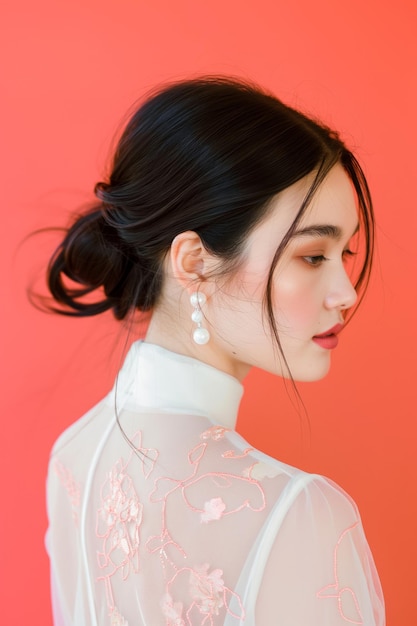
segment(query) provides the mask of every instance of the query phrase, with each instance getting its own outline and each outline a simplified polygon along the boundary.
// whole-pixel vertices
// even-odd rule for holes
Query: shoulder
[[[73,448],[79,451],[81,446],[87,444],[90,439],[91,444],[94,436],[94,430],[101,434],[108,424],[114,420],[114,412],[109,401],[109,396],[107,396],[69,426],[58,436],[53,445],[50,454],[51,458],[65,452],[68,448]]]
[[[256,479],[272,478],[284,475],[288,477],[288,481],[302,493],[306,491],[316,495],[317,498],[341,500],[354,507],[357,507],[351,497],[335,482],[331,479],[321,474],[308,472],[302,469],[283,462],[255,448],[250,448],[250,455],[254,462],[252,467],[251,474]],[[243,445],[249,446],[241,436],[234,432],[237,441],[243,442]],[[239,447],[243,447],[241,442]]]
[[[262,529],[252,570],[260,582],[254,610],[260,623],[268,624],[271,611],[275,611],[275,616],[278,620],[292,625],[306,623],[327,625],[346,622],[371,625],[383,625],[383,597],[371,552],[368,545],[356,504],[348,494],[337,484],[324,476],[295,471],[274,504],[273,508]],[[294,589],[297,593],[298,601],[294,603]],[[276,464],[272,458],[269,462],[270,468]]]
[[[304,510],[310,519],[315,518],[331,518],[335,523],[338,518],[359,520],[359,512],[353,499],[337,483],[326,477],[315,473],[311,473],[285,463],[257,449],[251,447],[246,440],[233,430],[224,437],[233,445],[233,454],[236,456],[246,454],[245,473],[250,479],[259,483],[269,496],[270,506],[278,511],[281,517],[293,507],[300,511]],[[227,452],[231,456],[232,452]]]

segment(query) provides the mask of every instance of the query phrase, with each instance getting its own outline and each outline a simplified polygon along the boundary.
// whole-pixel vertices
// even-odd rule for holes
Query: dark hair
[[[48,285],[60,313],[77,316],[95,315],[111,308],[117,319],[123,319],[133,310],[150,311],[158,302],[162,285],[162,261],[176,235],[187,230],[196,231],[207,249],[225,261],[229,270],[239,259],[239,254],[250,231],[266,214],[270,200],[278,193],[310,173],[315,172],[314,180],[289,230],[278,248],[271,266],[265,296],[265,306],[278,346],[279,340],[273,314],[271,290],[274,269],[316,190],[334,164],[341,163],[353,183],[358,199],[361,227],[365,241],[365,256],[355,286],[359,288],[367,285],[373,250],[373,215],[371,199],[364,175],[356,159],[334,132],[284,104],[272,95],[249,83],[223,77],[203,77],[166,86],[149,97],[130,119],[117,146],[109,179],[96,185],[95,192],[99,202],[87,213],[76,220],[53,255],[48,270]],[[101,288],[105,295],[95,303],[83,297]],[[77,286],[70,286],[64,277],[76,282]]]

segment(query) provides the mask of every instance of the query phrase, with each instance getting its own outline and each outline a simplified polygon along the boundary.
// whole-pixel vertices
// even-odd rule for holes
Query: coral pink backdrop
[[[416,439],[416,208],[416,38],[417,6],[413,0],[336,2],[329,0],[283,2],[279,0],[63,0],[7,0],[2,4],[1,189],[2,217],[1,269],[2,436],[1,472],[2,624],[50,626],[48,565],[42,542],[47,523],[44,508],[44,481],[49,450],[56,436],[108,390],[124,349],[125,330],[109,317],[80,321],[45,315],[31,307],[24,292],[29,281],[39,277],[56,240],[50,233],[22,242],[33,229],[66,223],[69,213],[91,198],[92,187],[105,171],[106,155],[119,122],[133,102],[157,82],[205,73],[227,73],[255,79],[285,100],[337,127],[362,160],[373,192],[378,218],[378,257],[372,285],[361,311],[350,325],[334,355],[332,372],[325,381],[299,387],[309,415],[311,434],[300,430],[300,421],[280,380],[256,371],[249,376],[238,428],[252,443],[284,461],[332,477],[357,500],[385,590],[389,624],[413,624],[415,599]]]

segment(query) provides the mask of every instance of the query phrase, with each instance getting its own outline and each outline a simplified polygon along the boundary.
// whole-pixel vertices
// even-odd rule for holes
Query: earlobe
[[[170,262],[172,274],[181,285],[190,292],[195,290],[195,285],[196,281],[203,281],[206,267],[206,261],[208,254],[198,234],[193,231],[186,231],[176,236],[171,245],[170,254]]]

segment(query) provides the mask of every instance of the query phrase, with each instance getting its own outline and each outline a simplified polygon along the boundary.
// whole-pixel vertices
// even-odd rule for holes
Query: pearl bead
[[[202,345],[207,344],[210,338],[210,335],[208,330],[204,328],[198,328],[194,330],[193,337],[195,343],[199,345]]]
[[[190,302],[193,307],[197,307],[205,304],[206,300],[206,296],[203,293],[199,292],[195,292],[191,294],[190,298]]]
[[[203,319],[203,314],[201,310],[200,309],[196,309],[192,311],[191,317],[192,321],[196,323],[201,323]]]

